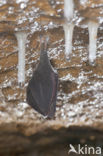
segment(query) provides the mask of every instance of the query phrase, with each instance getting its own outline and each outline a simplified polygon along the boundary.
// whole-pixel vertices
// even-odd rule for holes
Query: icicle
[[[74,24],[71,22],[73,18],[74,12],[74,1],[72,0],[64,0],[64,16],[66,19],[66,21],[64,25],[65,40],[65,54],[67,59],[68,59],[70,54],[72,51],[72,42],[73,34]]]
[[[71,21],[69,20],[72,19],[74,14],[74,1],[72,0],[64,0],[64,17],[68,19],[67,20]]]
[[[22,32],[20,31],[15,33],[18,43],[18,83],[21,84],[25,83],[25,46],[27,37],[27,33],[26,32]]]
[[[73,34],[74,24],[65,24],[64,26],[65,40],[65,54],[67,59],[69,59],[69,56],[72,52],[72,42]]]
[[[96,49],[97,35],[99,24],[91,21],[88,23],[89,38],[89,61],[91,65],[95,60],[96,58]]]

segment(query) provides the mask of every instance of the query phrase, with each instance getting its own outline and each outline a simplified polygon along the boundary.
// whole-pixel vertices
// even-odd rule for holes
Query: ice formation
[[[74,11],[74,4],[73,0],[64,0],[64,16],[66,19],[66,21],[64,25],[65,40],[65,52],[66,58],[69,58],[69,56],[72,51],[72,38],[73,34],[74,24],[72,22]]]
[[[27,33],[25,32],[19,31],[15,33],[16,39],[17,37],[18,47],[18,83],[21,84],[25,82],[25,46],[27,37]]]
[[[72,0],[64,0],[64,16],[66,20],[64,21],[66,21],[64,25],[65,41],[65,54],[67,59],[68,59],[70,54],[72,51],[72,43],[73,33],[74,25],[72,21],[73,21],[74,11],[74,1]],[[99,25],[99,24],[95,22],[89,21],[88,23],[89,39],[89,62],[92,63],[95,61],[96,57],[96,47],[97,33]]]
[[[99,25],[100,24],[91,21],[91,22],[88,23],[89,39],[89,60],[91,63],[95,61],[94,60],[96,59],[96,45],[97,37],[97,33]]]

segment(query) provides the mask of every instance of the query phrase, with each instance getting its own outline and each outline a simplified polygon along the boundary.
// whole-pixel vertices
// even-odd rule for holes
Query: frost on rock
[[[7,3],[7,0],[0,0],[0,6],[1,6]]]
[[[23,9],[27,7],[27,4],[25,3],[21,3],[20,6],[21,9]]]
[[[16,2],[18,4],[8,6],[7,12],[10,16],[4,17],[12,19],[11,17],[13,13],[17,16],[17,24],[15,28],[16,36],[18,44],[18,54],[17,51],[17,46],[15,38],[11,35],[6,34],[7,36],[1,34],[0,41],[0,81],[1,85],[0,86],[2,91],[0,97],[4,100],[1,100],[0,107],[0,117],[3,122],[9,121],[13,121],[17,122],[22,120],[24,124],[25,123],[29,123],[28,120],[35,125],[35,122],[40,120],[40,123],[42,117],[26,104],[26,88],[34,70],[39,61],[39,43],[38,38],[43,32],[43,35],[48,35],[51,39],[49,45],[48,51],[48,55],[52,64],[54,68],[58,70],[60,87],[58,90],[58,94],[56,110],[55,121],[53,119],[52,123],[56,122],[58,119],[61,123],[63,120],[64,126],[77,124],[78,125],[82,123],[90,125],[95,121],[96,122],[103,121],[103,83],[103,72],[102,68],[103,64],[102,58],[103,52],[103,28],[100,24],[99,29],[99,33],[97,43],[97,65],[93,67],[89,65],[87,61],[88,57],[88,30],[83,28],[79,24],[85,19],[81,15],[79,16],[79,12],[75,9],[73,19],[66,20],[67,24],[64,29],[65,33],[65,38],[67,50],[67,54],[74,50],[68,62],[65,60],[64,49],[64,37],[63,28],[56,21],[51,19],[47,19],[42,18],[42,11],[45,16],[50,11],[47,6],[41,8],[41,3],[43,3],[39,1],[27,0],[15,0],[14,3]],[[90,47],[95,48],[96,36],[96,32],[98,27],[99,26],[89,22],[90,40]],[[55,7],[57,10],[55,17],[61,12],[63,12],[63,8],[59,8],[59,6],[63,5],[63,1],[57,0]],[[26,60],[25,59],[25,48],[27,33],[20,30],[24,30],[27,29],[31,31],[28,31],[28,39],[26,56]],[[17,84],[17,71],[18,73],[18,82],[20,83],[25,82],[25,74],[27,82],[26,80],[25,86],[20,88]],[[103,10],[101,7],[100,12],[100,16],[97,18],[101,24],[103,21],[102,14],[103,16]],[[81,2],[81,7],[85,8],[87,0],[79,0],[79,5]],[[6,4],[7,0],[0,0],[0,6]],[[98,5],[95,5],[97,11],[98,6],[102,7],[101,6],[98,1]],[[74,12],[72,7],[70,11],[71,11],[70,16]],[[72,24],[76,24],[74,32],[74,39],[73,34],[74,25]],[[25,61],[26,61],[26,73],[25,72]],[[43,22],[39,22],[42,20],[43,19]],[[73,45],[72,42],[72,37],[73,39]],[[85,23],[83,24],[87,27]],[[17,8],[14,6],[18,6]]]
[[[16,0],[17,5],[18,3],[22,3],[22,2],[26,3],[30,0]]]
[[[89,1],[87,0],[80,0],[80,4],[84,6],[85,6],[85,4]]]

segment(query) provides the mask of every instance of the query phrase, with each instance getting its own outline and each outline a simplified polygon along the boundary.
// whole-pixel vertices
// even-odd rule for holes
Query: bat
[[[33,74],[31,79],[27,87],[27,103],[38,112],[42,114],[42,115],[47,117],[48,118],[53,118],[55,114],[56,108],[57,91],[58,83],[58,75],[53,69],[53,68],[50,63],[47,53],[47,41],[46,41],[43,39],[42,38],[41,44],[40,61],[36,69]]]

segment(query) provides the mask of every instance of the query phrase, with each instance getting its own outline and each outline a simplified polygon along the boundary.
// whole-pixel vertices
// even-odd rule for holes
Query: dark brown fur
[[[34,72],[32,77],[28,85],[27,90],[27,101],[30,106],[31,106],[37,111],[43,115],[49,117],[47,118],[52,118],[54,116],[56,108],[57,89],[58,83],[58,77],[57,73],[54,72],[52,68],[49,60],[47,54],[47,47],[44,42],[42,44],[41,42],[41,47],[40,62],[37,68]]]

